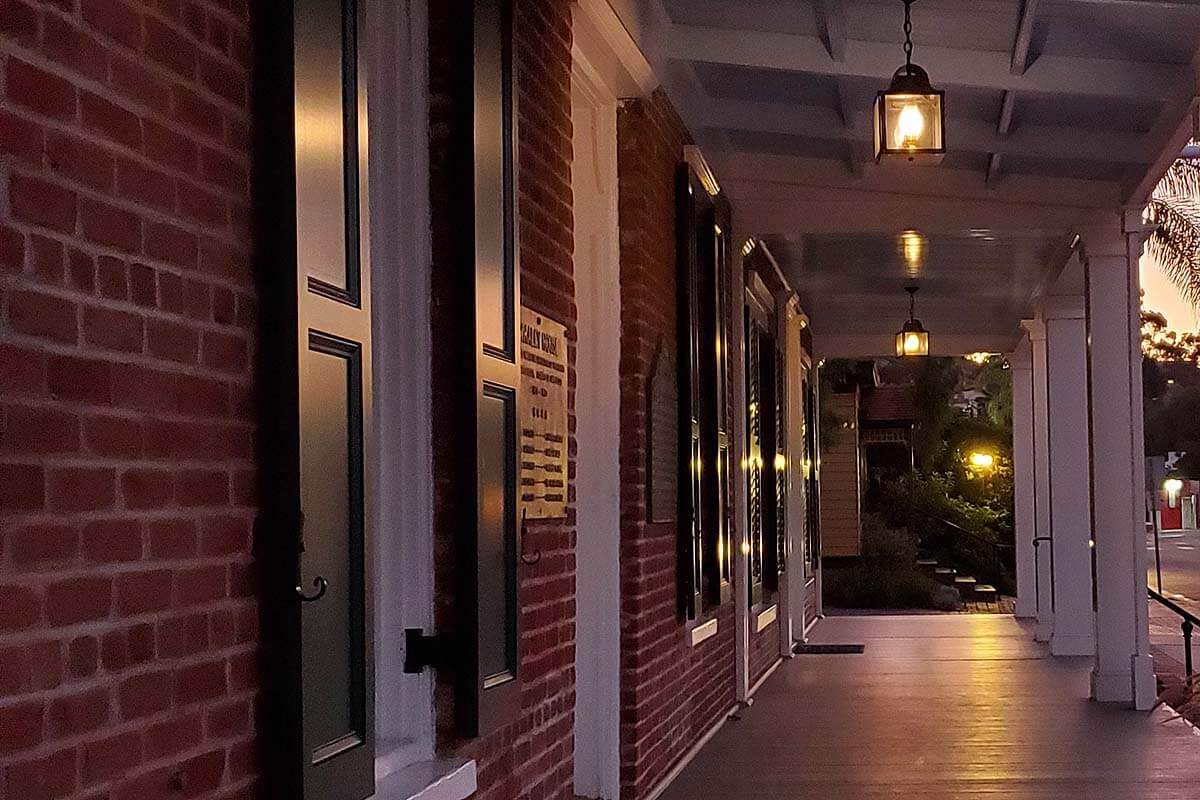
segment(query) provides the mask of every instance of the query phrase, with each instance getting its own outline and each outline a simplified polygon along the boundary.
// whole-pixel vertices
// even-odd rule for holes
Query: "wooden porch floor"
[[[759,691],[754,705],[724,727],[664,793],[661,800],[807,800],[873,800],[881,798],[1032,800],[1193,800],[1200,798],[1200,736],[1161,707],[1150,715],[1087,701],[1090,659],[1053,659],[1012,616],[972,615],[860,616],[825,619],[815,630],[815,643],[865,643],[863,655],[800,655],[782,665]]]

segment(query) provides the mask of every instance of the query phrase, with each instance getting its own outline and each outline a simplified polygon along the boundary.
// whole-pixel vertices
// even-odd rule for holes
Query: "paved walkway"
[[[830,617],[816,628],[816,643],[865,643],[863,655],[801,655],[783,664],[759,691],[754,706],[726,725],[664,793],[662,800],[876,800],[880,798],[917,798],[921,800],[1197,800],[1200,796],[1200,735],[1161,708],[1149,715],[1087,701],[1089,659],[1052,659],[1011,616],[990,615]]]

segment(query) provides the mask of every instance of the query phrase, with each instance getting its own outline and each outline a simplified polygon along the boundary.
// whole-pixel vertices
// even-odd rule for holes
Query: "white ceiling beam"
[[[845,25],[845,16],[842,0],[816,0],[814,7],[822,39],[830,58],[834,61],[839,62],[845,59],[846,38]]]
[[[996,131],[997,136],[1003,139],[1008,137],[1011,129],[1015,109],[1016,91],[1012,90],[1007,90],[1003,96],[1001,110]]]
[[[1051,159],[1078,159],[1127,164],[1147,163],[1153,156],[1137,134],[1046,126],[1023,125],[1003,139],[989,122],[950,118],[947,122],[947,140],[955,150],[980,153],[993,153]],[[732,131],[747,131],[798,136],[816,139],[840,139],[864,143],[869,146],[873,143],[872,120],[870,109],[836,111],[820,106],[801,106],[723,99],[705,106],[703,117],[697,121],[701,127]],[[849,114],[853,124],[844,124],[841,114]]]
[[[998,90],[1017,89],[1097,98],[1166,99],[1180,83],[1196,84],[1189,68],[1176,65],[1043,55],[1021,75],[1012,75],[1010,53],[945,47],[923,46],[915,53],[920,64],[927,69],[936,85],[956,85]],[[819,37],[784,33],[728,29],[672,24],[669,53],[673,59],[778,70],[875,78],[884,85],[904,58],[900,48],[893,43],[847,40],[845,61],[833,62]]]
[[[1193,134],[1193,116],[1200,101],[1200,95],[1194,87],[1181,85],[1176,89],[1175,96],[1165,104],[1158,118],[1145,138],[1153,154],[1148,168],[1131,174],[1125,184],[1122,200],[1124,205],[1141,205],[1147,202],[1157,184]],[[1200,53],[1193,61],[1194,68],[1200,75]]]
[[[989,158],[986,176],[986,181],[989,185],[993,184],[999,180],[1001,176],[1001,166],[1003,155],[998,153],[991,153]]]
[[[1012,51],[1010,69],[1011,74],[1019,76],[1025,73],[1029,65],[1030,48],[1032,40],[1034,25],[1038,4],[1038,0],[1022,0],[1018,27]]]

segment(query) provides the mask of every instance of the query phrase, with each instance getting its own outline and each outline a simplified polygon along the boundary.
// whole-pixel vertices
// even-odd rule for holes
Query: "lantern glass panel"
[[[941,92],[924,94],[893,92],[886,92],[878,94],[875,108],[876,122],[875,137],[877,156],[887,154],[914,158],[918,156],[940,156],[945,152],[942,100]]]

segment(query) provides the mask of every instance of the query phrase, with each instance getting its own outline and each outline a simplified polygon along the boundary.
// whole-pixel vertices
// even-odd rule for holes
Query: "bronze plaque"
[[[528,520],[566,517],[568,467],[567,462],[568,430],[567,407],[567,346],[566,327],[522,306],[520,332],[521,371],[520,434],[521,461],[520,472],[521,504]]]
[[[678,455],[679,436],[678,379],[675,359],[669,344],[665,340],[659,345],[653,361],[647,387],[648,419],[650,428],[647,461],[648,518],[652,522],[672,522],[678,517],[678,483],[680,467]]]

